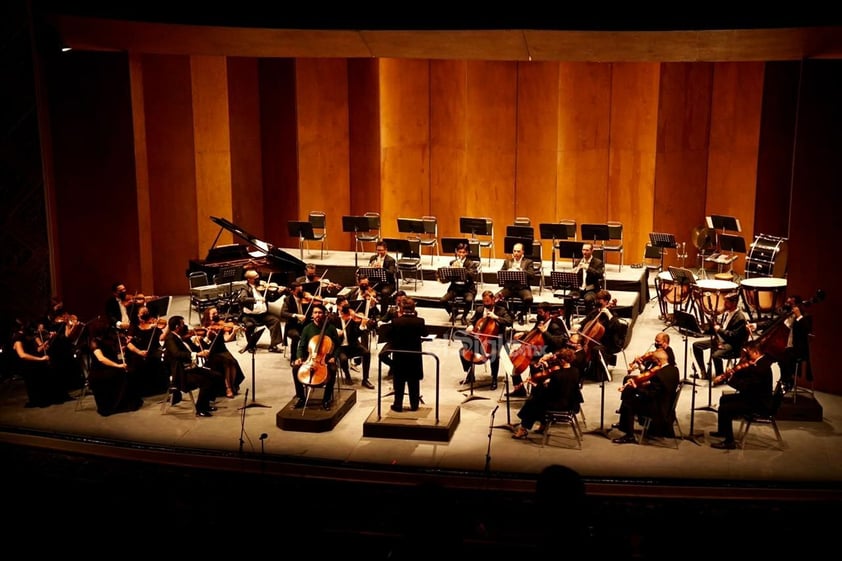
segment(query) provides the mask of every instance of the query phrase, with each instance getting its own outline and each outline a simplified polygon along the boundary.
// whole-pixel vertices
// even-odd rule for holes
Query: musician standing
[[[496,301],[493,291],[487,290],[482,293],[482,306],[475,311],[466,330],[468,337],[463,341],[466,346],[460,352],[460,358],[466,377],[462,380],[461,384],[471,384],[475,381],[474,376],[474,363],[490,362],[491,372],[491,390],[497,389],[500,356],[505,340],[506,330],[513,325],[513,318],[506,307]],[[472,356],[473,360],[466,359],[465,354]]]
[[[391,353],[390,362],[394,380],[394,400],[390,410],[397,412],[403,412],[404,389],[408,391],[410,410],[416,412],[420,403],[420,382],[423,378],[422,338],[429,333],[424,319],[417,316],[415,308],[415,302],[412,298],[406,297],[400,301],[399,315],[389,324],[383,325],[383,336],[388,342],[388,350],[414,351]]]
[[[387,246],[385,242],[381,240],[376,243],[376,253],[369,258],[369,267],[374,268],[381,268],[385,270],[386,274],[386,279],[385,283],[380,283],[376,288],[380,296],[379,300],[381,305],[385,307],[390,303],[392,293],[395,291],[396,283],[397,264],[395,259],[387,253]]]
[[[112,296],[106,301],[105,308],[106,317],[110,320],[110,324],[118,329],[127,330],[131,327],[129,312],[127,304],[130,300],[128,296],[126,287],[124,283],[119,282],[112,284]]]
[[[342,342],[335,325],[328,321],[327,312],[323,304],[318,303],[313,305],[311,313],[312,321],[304,327],[299,343],[293,350],[292,376],[297,400],[294,406],[295,409],[303,408],[306,402],[305,385],[316,387],[312,379],[306,372],[301,372],[304,382],[298,375],[303,366],[320,375],[322,367],[326,369],[325,378],[322,384],[324,388],[322,403],[323,409],[328,411],[332,408],[333,393],[338,367],[339,349]]]
[[[734,393],[722,394],[718,406],[717,431],[709,433],[713,437],[722,437],[724,441],[712,443],[711,447],[719,449],[736,449],[732,424],[734,419],[747,414],[768,414],[771,410],[773,401],[772,394],[773,373],[771,367],[773,361],[770,356],[762,354],[759,344],[754,341],[746,344],[745,350],[749,359],[713,379],[714,385],[725,382],[738,391]]]
[[[504,300],[514,297],[520,298],[522,302],[520,309],[516,311],[519,324],[523,325],[533,302],[533,295],[531,289],[531,285],[534,273],[533,261],[529,258],[524,256],[524,247],[522,243],[517,243],[513,245],[511,257],[504,260],[501,270],[505,271],[509,270],[514,271],[520,270],[525,272],[526,276],[526,280],[525,284],[517,283],[506,283],[498,295]]]
[[[784,391],[790,391],[794,387],[795,377],[802,375],[798,368],[802,363],[806,364],[806,380],[813,381],[809,353],[809,340],[812,330],[812,317],[803,313],[802,298],[796,295],[792,295],[787,298],[785,309],[790,315],[784,320],[786,326],[790,328],[786,345],[783,355],[779,361],[780,377]]]
[[[308,320],[308,313],[311,309],[312,299],[309,303],[305,304],[303,287],[298,281],[293,281],[289,286],[290,291],[285,300],[282,306],[280,314],[281,319],[284,323],[284,338],[289,339],[290,357],[290,365],[295,361],[295,350],[297,349],[303,329]]]
[[[450,261],[449,268],[465,268],[465,281],[453,280],[441,300],[450,317],[451,322],[455,321],[455,316],[458,311],[454,309],[452,302],[457,297],[462,297],[464,300],[462,311],[462,321],[463,325],[468,325],[468,313],[472,309],[477,290],[475,281],[478,273],[478,265],[476,261],[468,258],[468,247],[466,243],[460,242],[456,247],[454,259]]]
[[[577,300],[582,299],[585,304],[585,316],[592,310],[596,302],[596,295],[599,290],[603,289],[605,269],[604,262],[593,255],[593,246],[589,242],[582,245],[582,257],[574,263],[573,271],[577,276],[579,286],[571,291],[565,299],[565,322],[571,326],[571,320]]]
[[[717,376],[723,373],[723,360],[730,358],[738,358],[740,349],[742,349],[749,337],[748,324],[745,316],[738,306],[738,293],[732,293],[724,296],[724,313],[718,318],[713,318],[713,337],[693,343],[693,353],[700,370],[700,377],[707,380],[709,376],[704,359],[704,351],[710,349],[712,362]]]
[[[374,389],[374,385],[369,380],[371,353],[362,336],[368,328],[376,325],[376,321],[352,310],[346,297],[339,295],[336,300],[337,315],[331,316],[331,320],[337,329],[338,335],[341,341],[339,349],[339,364],[347,384],[352,384],[352,379],[350,373],[350,360],[357,357],[361,357],[362,363],[362,386],[369,389]]]
[[[251,336],[257,326],[263,325],[269,329],[270,335],[269,352],[281,352],[280,347],[283,343],[282,321],[280,317],[269,311],[265,290],[261,290],[259,273],[252,269],[245,272],[246,285],[241,290],[238,297],[242,310],[242,320],[247,338]]]

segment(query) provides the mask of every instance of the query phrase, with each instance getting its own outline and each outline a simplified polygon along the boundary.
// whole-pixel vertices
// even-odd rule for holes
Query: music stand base
[[[708,411],[716,413],[718,413],[718,408],[714,405],[706,405],[708,406],[703,406],[695,408],[696,411]]]
[[[703,437],[703,433],[699,432],[700,433],[684,435],[680,438],[683,440],[687,440],[691,442],[692,442],[698,446],[702,445],[698,438]]]
[[[253,402],[237,409],[239,410],[246,409],[256,407],[268,408],[271,406],[255,402]]]
[[[583,434],[590,434],[605,437],[603,438],[611,439],[610,435],[611,429],[600,428],[588,431]]]

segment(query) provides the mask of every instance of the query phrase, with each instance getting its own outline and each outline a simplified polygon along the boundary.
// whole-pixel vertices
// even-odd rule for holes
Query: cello
[[[331,338],[325,336],[326,328],[329,322],[325,315],[319,335],[312,337],[308,343],[308,357],[306,361],[302,363],[297,372],[297,378],[302,384],[310,386],[320,386],[326,383],[330,374],[328,368],[327,359],[333,351],[333,342]]]
[[[500,325],[498,321],[490,317],[482,317],[476,324],[475,328],[471,334],[472,344],[464,346],[460,352],[461,357],[467,362],[475,364],[483,364],[488,361],[492,350],[490,340],[497,337],[500,332]]]
[[[520,374],[530,366],[536,352],[540,352],[545,346],[541,327],[550,320],[548,320],[537,325],[526,334],[523,338],[519,339],[521,344],[514,350],[510,354],[510,359],[513,367],[512,374]]]

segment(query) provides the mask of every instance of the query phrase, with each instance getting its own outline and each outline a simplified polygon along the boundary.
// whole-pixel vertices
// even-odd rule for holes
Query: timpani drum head
[[[773,312],[779,309],[786,303],[787,291],[787,280],[783,278],[761,277],[756,278],[748,278],[743,280],[740,285],[740,292],[743,298],[745,305],[751,310],[759,312]]]
[[[725,296],[737,291],[738,286],[735,282],[712,279],[701,279],[696,282],[694,296],[701,310],[705,312],[708,316],[718,315],[724,312],[725,306]]]

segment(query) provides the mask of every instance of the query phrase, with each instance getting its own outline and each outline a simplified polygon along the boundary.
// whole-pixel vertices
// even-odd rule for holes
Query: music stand
[[[504,239],[504,250],[506,254],[511,254],[515,245],[519,243],[523,245],[524,256],[532,258],[533,238],[517,237],[507,235]]]
[[[370,228],[369,217],[365,216],[351,215],[349,216],[342,216],[342,224],[343,232],[353,232],[356,240],[357,232],[367,232]],[[355,242],[355,267],[358,267],[358,256],[357,245]]]
[[[726,234],[720,234],[719,238],[721,250],[733,253],[746,253],[746,247],[745,240],[742,236]]]
[[[516,225],[508,225],[506,231],[506,236],[522,238],[528,239],[531,242],[534,238],[534,228],[530,226]]]
[[[380,267],[364,267],[358,268],[356,273],[358,281],[362,277],[369,279],[372,288],[374,288],[376,284],[385,284],[387,281],[386,270]]]
[[[740,220],[733,216],[717,215],[706,216],[706,222],[709,228],[716,230],[741,232]]]
[[[567,225],[559,223],[539,223],[539,235],[542,240],[551,240],[553,249],[552,254],[552,270],[555,271],[555,251],[557,249],[557,240],[568,240],[568,230]]]
[[[699,325],[696,317],[691,313],[679,310],[674,310],[674,325],[678,327],[679,332],[684,340],[684,382],[690,382],[687,376],[688,348],[688,336],[700,337],[704,335],[703,331]],[[695,379],[692,378],[691,413],[689,434],[684,437],[696,444],[700,445],[694,432],[694,418],[695,406],[696,384]],[[695,372],[695,363],[693,367]]]
[[[401,233],[409,233],[421,235],[425,234],[425,227],[422,219],[408,218],[397,218],[398,231]]]
[[[551,282],[553,290],[558,290],[564,292],[561,297],[567,296],[570,291],[578,288],[578,278],[576,273],[567,271],[551,271]],[[559,296],[554,294],[557,298]]]
[[[460,217],[460,233],[467,234],[471,234],[474,239],[478,235],[490,236],[492,234],[489,230],[490,224],[486,218],[474,217]]]
[[[501,270],[497,272],[498,286],[502,287],[515,285],[520,286],[528,285],[526,272],[522,270]]]
[[[660,270],[664,271],[664,257],[666,248],[677,248],[677,243],[674,235],[669,233],[664,233],[650,232],[649,235],[651,245],[660,249],[660,255],[661,261],[660,266]]]
[[[300,256],[302,260],[304,259],[303,250],[305,240],[315,240],[315,235],[312,224],[308,221],[292,221],[288,221],[288,235],[291,237],[297,237],[299,240],[299,244]]]
[[[148,302],[145,305],[150,313],[150,317],[156,318],[168,317],[171,304],[172,296],[164,296]]]
[[[582,240],[595,242],[598,241],[606,241],[610,239],[609,229],[607,224],[581,224],[581,234]]]
[[[667,268],[673,281],[673,282],[681,287],[688,286],[695,283],[695,278],[692,272],[688,269],[671,266]],[[687,306],[689,307],[692,300],[691,298],[687,298]]]
[[[255,376],[255,356],[257,344],[266,326],[264,326],[254,330],[253,334],[247,335],[247,345],[244,350],[251,353],[251,375],[252,381],[251,386],[252,392],[252,402],[245,405],[242,408],[260,407],[270,407],[267,405],[261,404],[256,402]]]
[[[464,243],[466,246],[470,246],[470,241],[466,238],[461,238],[445,237],[441,239],[442,247],[442,251],[445,253],[455,254],[456,248],[460,243]]]
[[[581,259],[582,253],[582,247],[588,242],[576,240],[559,240],[557,246],[559,254],[559,258],[571,258],[571,267],[573,267],[573,263],[578,254]]]
[[[604,426],[605,392],[605,385],[606,381],[613,381],[612,375],[605,361],[603,354],[604,347],[597,341],[593,340],[585,334],[580,332],[581,335],[596,345],[595,349],[605,374],[604,376],[600,376],[601,380],[600,385],[600,428],[590,431],[589,434],[594,434],[602,436],[606,438],[610,438],[610,428],[606,430]]]

